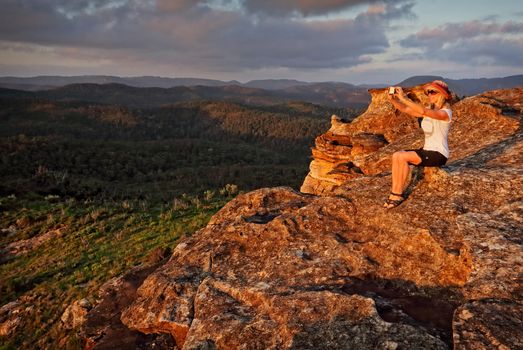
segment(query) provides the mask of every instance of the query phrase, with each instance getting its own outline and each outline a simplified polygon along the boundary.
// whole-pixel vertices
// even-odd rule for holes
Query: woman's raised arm
[[[444,111],[439,109],[435,110],[426,108],[419,104],[409,99],[404,92],[401,87],[395,87],[395,94],[389,95],[389,99],[394,106],[400,110],[412,116],[417,117],[427,117],[438,120],[449,121],[449,115]]]
[[[407,105],[398,99],[395,95],[389,94],[388,96],[389,100],[393,105],[394,107],[402,112],[409,114],[410,116],[417,117],[421,116],[422,115],[418,113]]]

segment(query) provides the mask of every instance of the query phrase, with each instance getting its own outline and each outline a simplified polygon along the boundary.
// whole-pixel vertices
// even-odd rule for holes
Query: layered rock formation
[[[394,112],[387,102],[384,90],[371,90],[373,101],[367,111],[350,125],[334,118],[331,129],[317,139],[311,170],[300,193],[285,187],[260,189],[238,196],[215,214],[207,226],[180,241],[170,259],[147,277],[121,315],[121,322],[134,331],[149,334],[170,334],[179,349],[415,349],[514,349],[523,347],[523,291],[521,287],[523,272],[523,147],[521,127],[523,93],[521,89],[495,91],[462,100],[454,105],[454,118],[450,137],[451,159],[444,169],[415,173],[409,191],[409,198],[399,207],[388,211],[381,206],[390,189],[389,158],[394,150],[419,147],[422,142],[415,119]],[[423,99],[420,86],[408,90],[413,98]]]
[[[423,134],[419,128],[417,119],[395,110],[388,100],[384,89],[371,89],[372,100],[368,109],[351,123],[345,123],[334,115],[331,120],[331,128],[324,134],[316,138],[315,146],[312,150],[313,160],[310,165],[310,171],[299,191],[306,193],[320,194],[331,191],[348,180],[363,175],[375,175],[389,170],[392,152],[404,149],[420,148],[423,143]],[[519,127],[518,118],[512,118],[521,112],[521,88],[508,90],[498,90],[461,100],[453,105],[453,118],[449,141],[451,152],[449,163],[463,159],[490,145],[497,143],[515,132]],[[428,102],[421,86],[404,89],[411,99],[425,104]]]

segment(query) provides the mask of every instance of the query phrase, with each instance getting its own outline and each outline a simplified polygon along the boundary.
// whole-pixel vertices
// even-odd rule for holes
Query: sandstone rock
[[[211,329],[231,327],[231,342],[236,339],[237,344],[248,344],[253,335],[241,339],[235,332],[244,327],[255,333],[254,327],[264,334],[254,341],[260,341],[260,347],[289,348],[311,341],[310,347],[304,345],[297,348],[314,348],[319,340],[299,340],[315,326],[321,334],[335,334],[338,328],[347,330],[344,337],[351,338],[349,330],[353,327],[365,327],[354,323],[347,327],[345,316],[337,318],[329,313],[322,314],[312,323],[300,314],[302,307],[290,307],[306,293],[311,305],[319,305],[335,295],[338,300],[332,304],[345,303],[342,288],[355,278],[370,278],[394,281],[401,288],[463,285],[470,271],[470,259],[466,250],[459,254],[448,253],[427,231],[402,228],[386,233],[359,220],[355,206],[349,201],[342,198],[326,198],[301,195],[287,188],[257,190],[237,197],[212,218],[208,226],[187,238],[176,248],[169,262],[147,278],[138,291],[138,299],[122,314],[122,321],[130,327],[146,333],[165,332],[172,334],[180,348],[195,348],[206,339],[223,338],[223,334],[213,335]],[[417,334],[425,340],[434,336],[418,329],[419,334],[407,327],[413,335]],[[363,348],[374,348],[378,344],[361,338]],[[444,341],[435,339],[433,348],[446,348]],[[388,338],[383,334],[382,341],[409,342],[405,339]],[[224,315],[233,307],[238,309],[236,317]],[[281,296],[287,296],[281,301],[282,307],[270,306]],[[342,340],[333,341],[332,349],[344,346]],[[312,308],[310,318],[323,308]],[[226,348],[232,344],[224,341],[218,348]],[[294,328],[292,332],[283,334],[282,329]],[[419,289],[414,294],[431,293]],[[375,315],[375,322],[385,322]],[[201,336],[202,329],[210,331]],[[217,300],[205,302],[209,297]],[[235,324],[228,325],[226,318]],[[393,327],[407,326],[401,323]],[[417,343],[413,337],[411,346]],[[333,290],[325,294],[324,289]]]
[[[497,298],[505,298],[511,300],[523,300],[523,287],[521,283],[523,275],[523,247],[521,243],[521,229],[523,225],[523,200],[503,205],[491,212],[483,213],[468,213],[461,215],[457,218],[458,227],[463,234],[465,243],[471,248],[476,260],[464,290],[468,299]],[[519,229],[519,235],[515,234]]]
[[[149,349],[167,349],[171,350],[176,349],[175,344],[171,336],[166,334],[161,335],[155,334],[148,335],[135,331],[129,329],[121,323],[120,318],[122,309],[124,309],[136,298],[136,290],[143,280],[161,264],[163,260],[159,260],[154,265],[146,266],[140,266],[119,277],[110,280],[103,285],[100,291],[100,302],[86,315],[86,319],[81,328],[81,335],[86,341],[85,349],[104,350],[109,350],[116,349],[120,350]]]
[[[22,321],[21,316],[21,310],[22,308],[20,303],[17,299],[16,301],[11,302],[4,305],[0,308],[0,336],[5,337],[12,335],[16,330]]]
[[[245,288],[228,284],[208,277],[202,282],[195,303],[195,317],[183,348],[188,349],[214,348],[225,349],[249,348],[254,349],[367,349],[414,348],[447,349],[442,341],[422,330],[407,325],[384,322],[379,316],[372,299],[356,295],[348,295],[326,291],[296,291],[291,294],[274,294],[258,289]]]
[[[332,115],[331,118],[331,127],[329,131],[333,134],[335,134],[341,136],[341,137],[346,136],[350,136],[350,134],[347,130],[348,122],[343,120],[343,119],[336,115]]]
[[[366,167],[360,159],[375,152],[392,141],[396,141],[403,133],[409,133],[417,128],[416,120],[402,113],[396,113],[386,98],[385,89],[371,89],[372,100],[366,112],[357,118],[351,123],[343,123],[335,115],[331,119],[331,128],[324,134],[315,139],[315,147],[312,152],[314,159],[311,163],[310,171],[301,188],[300,192],[319,194],[329,192],[345,181],[353,178],[355,176],[348,173],[344,178],[343,172],[330,173],[341,162],[352,162],[360,168]],[[413,99],[426,99],[421,88],[405,89]],[[325,161],[318,164],[319,158]],[[373,170],[364,170],[363,174]],[[339,157],[341,152],[344,157]]]
[[[326,193],[331,193],[335,188],[339,186],[339,184],[326,177],[312,177],[309,171],[299,191],[306,193],[314,193],[320,195]]]
[[[342,173],[336,173],[334,178],[328,174],[340,162],[352,162],[362,171],[362,175],[373,175],[390,171],[390,159],[393,152],[404,149],[413,149],[422,147],[423,136],[418,127],[416,119],[395,110],[387,99],[385,89],[371,89],[372,101],[367,110],[351,123],[341,123],[334,118],[331,120],[332,126],[328,132],[316,138],[316,145],[312,152],[313,158],[310,171],[300,190],[305,193],[324,194],[333,190],[343,182],[353,179],[354,175],[347,172],[345,179]],[[451,155],[448,164],[458,164],[473,154],[478,165],[487,160],[480,158],[492,153],[481,151],[491,147],[496,147],[497,143],[516,133],[519,126],[518,116],[521,111],[521,99],[523,87],[509,90],[497,90],[464,99],[452,105],[453,119],[449,137],[449,144]],[[358,143],[358,135],[373,135],[384,139],[382,145],[377,139],[366,151]],[[420,86],[405,89],[411,99],[426,103],[426,98]],[[343,143],[335,143],[340,136],[344,139]],[[329,147],[325,145],[324,139],[330,140]],[[340,152],[351,155],[339,157]],[[327,162],[315,163],[319,158]],[[508,158],[508,162],[516,162]]]
[[[61,320],[64,328],[68,329],[72,329],[81,326],[85,322],[87,313],[92,307],[90,302],[86,299],[80,299],[82,300],[77,300],[67,307],[61,317]]]
[[[523,88],[485,93],[456,103],[451,148],[455,150],[448,165],[439,169],[416,169],[407,192],[408,199],[396,209],[386,210],[381,206],[389,191],[391,180],[387,160],[396,149],[415,148],[421,140],[416,121],[394,112],[385,103],[384,90],[372,90],[373,100],[368,110],[350,125],[333,117],[331,130],[317,138],[311,170],[303,184],[312,194],[296,192],[286,187],[266,188],[239,195],[213,216],[206,227],[180,240],[169,261],[150,274],[130,299],[121,317],[123,324],[138,332],[153,334],[163,333],[173,337],[178,348],[187,349],[458,349],[521,348],[521,321],[523,257],[523,149],[521,119]],[[407,91],[415,98],[424,99],[419,86]],[[353,155],[355,145],[363,150]],[[372,151],[365,152],[365,140]]]
[[[464,304],[456,310],[453,323],[454,335],[454,344],[456,349],[470,350],[493,349],[507,350],[512,349],[519,349],[523,348],[523,309],[523,303],[506,300],[494,299],[484,299]]]
[[[384,135],[380,135],[369,133],[360,133],[352,136],[352,140],[353,144],[353,148],[351,154],[354,157],[367,154],[372,153],[385,146],[387,143],[383,136]]]
[[[4,248],[0,257],[0,264],[9,260],[13,257],[20,255],[25,254],[41,245],[46,242],[61,235],[65,228],[61,227],[38,235],[29,239],[26,239],[13,242],[9,244]]]
[[[0,324],[0,336],[9,336],[13,334],[21,323],[21,317],[19,316],[13,316],[1,323]]]

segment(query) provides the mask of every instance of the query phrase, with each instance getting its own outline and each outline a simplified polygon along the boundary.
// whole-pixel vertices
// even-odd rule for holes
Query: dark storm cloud
[[[411,48],[418,48],[422,50],[421,56],[465,63],[476,64],[492,64],[516,66],[521,66],[521,58],[523,54],[523,38],[519,34],[523,33],[523,23],[510,21],[503,23],[486,23],[482,21],[470,21],[462,23],[449,23],[437,28],[426,28],[400,41],[401,46]]]
[[[378,1],[360,0],[325,0],[321,1],[313,0],[243,0],[242,3],[245,8],[250,12],[255,13],[262,13],[276,15],[300,14],[305,16],[312,15],[318,15],[330,13],[358,5],[374,3]]]
[[[158,8],[163,10],[172,11],[177,11],[191,7],[207,3],[218,3],[224,5],[234,3],[238,5],[250,14],[257,14],[281,16],[301,15],[303,16],[318,15],[322,15],[340,11],[352,7],[363,5],[369,5],[377,3],[383,3],[383,1],[377,0],[322,0],[324,1],[313,0],[221,0],[157,0]],[[388,0],[389,5],[400,2],[402,0]]]
[[[199,6],[207,2],[204,0],[156,0],[156,6],[159,11],[174,12],[182,12],[194,7]]]
[[[171,0],[144,1],[136,0],[92,1],[84,0],[42,0],[38,1],[6,0],[0,13],[0,40],[5,42],[30,43],[55,47],[72,47],[91,56],[99,55],[112,60],[121,60],[123,64],[133,62],[187,65],[230,71],[269,67],[280,67],[309,69],[349,67],[369,60],[369,55],[382,52],[389,47],[386,32],[391,20],[411,15],[413,1],[394,1],[386,3],[371,1],[323,1],[279,1],[278,6],[291,17],[249,15],[236,9],[215,9],[209,1]],[[306,20],[295,17],[291,13],[326,13],[364,3],[375,4],[352,19]],[[253,9],[255,1],[243,0],[244,7]],[[215,0],[226,6],[230,0]]]
[[[298,15],[304,17],[316,15],[326,15],[350,8],[363,5],[375,5],[386,8],[385,15],[389,18],[395,18],[407,16],[414,16],[411,10],[415,3],[414,1],[398,0],[390,0],[386,1],[374,0],[325,0],[321,1],[313,0],[239,0],[240,5],[249,13],[281,17]]]
[[[221,53],[226,55],[229,64],[252,68],[271,67],[318,68],[351,66],[366,61],[363,55],[381,52],[388,47],[388,41],[382,32],[374,30],[375,20],[362,16],[352,20],[341,20],[328,22],[308,23],[293,21],[284,23],[276,21],[264,21],[253,26],[248,23],[237,22],[234,37],[227,37],[226,33],[217,33],[213,35],[215,46],[210,42],[207,47],[217,54]]]
[[[3,5],[0,14],[0,40],[23,42],[45,45],[62,45],[99,48],[126,47],[136,47],[136,34],[145,39],[147,34],[138,29],[139,19],[137,15],[141,9],[134,1],[118,2],[76,0],[70,1],[66,0],[56,1],[44,0],[40,1],[6,0]],[[154,41],[154,37],[147,38]],[[140,41],[144,43],[150,41]]]
[[[193,8],[193,13],[198,13],[198,25],[192,20],[191,30],[182,37],[189,43],[199,42],[198,47],[194,47],[191,56],[186,56],[173,52],[172,56],[179,62],[187,58],[192,63],[198,62],[202,65],[218,65],[220,69],[226,70],[278,67],[311,69],[348,67],[370,61],[368,55],[383,52],[390,45],[385,34],[391,19],[411,15],[412,1],[376,5],[352,19],[304,21],[298,18],[260,17],[252,18],[237,12],[207,11],[205,7]],[[176,33],[186,27],[184,20],[176,16],[165,16],[155,21],[155,26],[161,30]],[[163,54],[159,59],[169,59],[170,54]]]

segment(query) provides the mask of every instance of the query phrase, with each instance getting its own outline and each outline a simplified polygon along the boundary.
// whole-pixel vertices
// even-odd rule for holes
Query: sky
[[[159,0],[0,0],[0,76],[73,75],[91,75],[193,77],[246,82],[255,79],[295,79],[307,81],[338,81],[356,84],[396,83],[415,75],[438,75],[453,79],[495,77],[523,74],[523,7],[520,0],[472,0],[468,1],[427,0]]]

